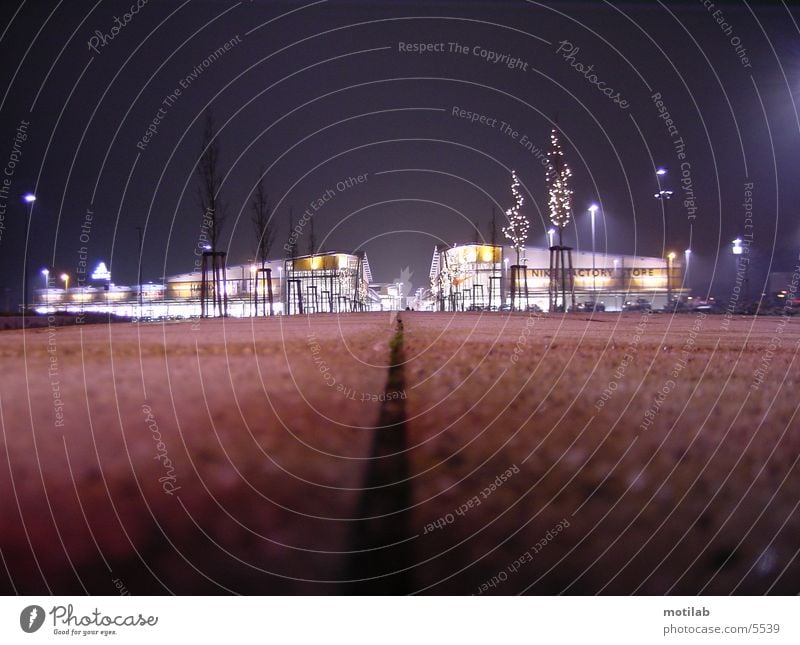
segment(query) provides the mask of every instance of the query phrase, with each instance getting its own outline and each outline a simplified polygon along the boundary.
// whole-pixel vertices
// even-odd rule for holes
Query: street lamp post
[[[138,234],[139,248],[138,269],[137,273],[138,283],[138,294],[139,308],[138,317],[141,318],[142,314],[143,304],[142,281],[142,263],[143,241],[143,233],[141,225],[136,227]]]
[[[27,307],[28,301],[28,263],[29,249],[26,241],[25,260],[23,264],[23,315]],[[32,222],[32,215],[33,205],[36,200],[36,196],[32,193],[26,193],[23,197],[23,201],[28,205],[28,236],[26,240],[29,238],[30,229]]]
[[[61,273],[60,278],[64,284],[64,309],[66,312],[67,302],[67,294],[70,276],[66,273]]]
[[[593,295],[593,299],[596,298],[596,271],[595,238],[595,216],[599,207],[595,204],[592,204],[588,209],[590,214],[591,226],[592,248],[592,273]]]
[[[47,309],[49,305],[49,299],[48,295],[49,285],[49,271],[46,267],[40,271],[44,279],[44,286],[45,292],[44,290],[45,300],[45,309]]]
[[[668,308],[672,306],[672,278],[671,280],[673,262],[677,256],[674,252],[670,252],[667,256],[668,263],[667,264],[667,306]]]
[[[732,252],[735,257],[736,263],[735,270],[738,278],[739,274],[742,269],[742,256],[745,251],[742,239],[738,237],[732,241]],[[745,260],[744,267],[743,292],[744,300],[748,300],[749,284],[749,258]]]
[[[689,271],[691,254],[692,252],[690,248],[686,248],[684,252],[685,259],[684,278],[684,284],[688,287]]]
[[[669,245],[669,228],[668,224],[669,220],[668,213],[668,203],[673,194],[673,191],[662,189],[661,182],[661,178],[667,175],[667,171],[665,168],[659,168],[656,172],[656,176],[659,190],[654,195],[655,198],[661,201],[663,210],[663,221],[664,243],[664,249]]]

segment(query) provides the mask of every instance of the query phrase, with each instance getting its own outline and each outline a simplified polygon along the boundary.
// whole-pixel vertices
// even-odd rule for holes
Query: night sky
[[[795,98],[800,95],[800,10],[780,3],[629,2],[270,2],[102,0],[4,3],[0,53],[2,72],[0,115],[0,250],[4,309],[20,299],[26,251],[32,286],[40,286],[42,266],[74,274],[84,246],[91,265],[105,260],[116,284],[135,284],[139,257],[137,227],[144,227],[143,280],[191,270],[202,222],[196,174],[205,111],[211,109],[219,129],[228,217],[221,235],[231,264],[249,260],[256,250],[249,204],[262,167],[278,230],[270,256],[283,258],[291,208],[296,220],[317,201],[315,232],[322,250],[367,251],[376,281],[391,281],[410,265],[414,287],[425,286],[434,244],[472,242],[476,228],[486,238],[493,205],[499,212],[511,206],[510,173],[515,168],[523,184],[532,245],[545,245],[548,226],[544,158],[553,125],[559,130],[573,174],[575,224],[565,231],[565,242],[582,249],[591,248],[588,205],[601,204],[597,251],[656,256],[693,249],[689,287],[724,299],[734,280],[730,241],[739,235],[750,241],[753,292],[759,290],[768,271],[791,271],[800,250],[798,157],[800,122]],[[660,187],[676,193],[669,204],[666,240],[655,170],[662,165],[669,170]],[[37,194],[30,225],[23,193]],[[298,244],[301,253],[308,247],[307,229]]]

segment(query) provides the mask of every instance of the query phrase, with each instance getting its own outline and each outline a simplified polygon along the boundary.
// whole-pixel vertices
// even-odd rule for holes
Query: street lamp
[[[45,299],[45,308],[47,308],[49,304],[48,292],[49,284],[49,271],[46,267],[40,271],[44,279]]]
[[[744,280],[743,291],[744,299],[747,300],[749,296],[749,259],[745,259],[741,257],[745,252],[742,239],[738,237],[732,241],[732,252],[736,260],[736,267],[737,278],[742,268],[742,264],[744,261]]]
[[[658,191],[654,195],[655,198],[661,201],[663,210],[663,218],[664,248],[669,244],[668,229],[668,203],[673,194],[673,191],[662,189],[661,178],[667,176],[667,170],[661,167],[656,170],[656,175],[658,186]]]
[[[676,256],[675,252],[670,252],[667,256],[668,261],[667,272],[667,305],[669,308],[672,304],[672,283],[671,279],[672,271],[672,266]]]
[[[66,308],[67,298],[67,294],[69,282],[69,275],[66,273],[61,273],[60,278],[64,284],[64,288],[65,292],[64,297],[65,308]]]
[[[549,243],[549,247],[553,247],[554,243],[554,238],[556,231],[554,228],[550,228],[547,232],[548,239]]]
[[[685,259],[684,278],[684,284],[688,285],[690,259],[692,252],[690,248],[686,248],[684,252]]]
[[[592,268],[593,290],[593,297],[596,297],[596,271],[595,248],[595,216],[599,207],[595,204],[591,204],[589,209],[591,224],[592,248]]]
[[[25,258],[23,265],[23,298],[22,296],[23,315],[27,307],[28,299],[28,262],[29,250],[26,243]],[[28,233],[29,233],[32,220],[32,213],[33,205],[36,200],[36,196],[32,193],[26,193],[22,198],[28,207]]]

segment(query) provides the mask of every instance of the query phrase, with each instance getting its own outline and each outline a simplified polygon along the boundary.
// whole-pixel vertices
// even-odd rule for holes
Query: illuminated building
[[[683,265],[673,259],[670,278],[668,280],[668,260],[654,257],[603,254],[593,257],[592,252],[573,252],[572,276],[577,303],[596,301],[601,302],[608,311],[621,310],[627,302],[643,298],[650,302],[655,309],[666,305],[669,288],[676,298],[690,293],[683,283]],[[437,310],[450,311],[507,307],[511,305],[510,265],[516,261],[516,249],[510,246],[505,247],[477,244],[436,247],[431,267],[431,293]],[[518,273],[514,308],[523,310],[534,305],[546,311],[549,306],[550,268],[550,250],[546,248],[524,247],[520,261],[525,268]]]
[[[372,278],[366,254],[327,252],[314,255],[257,264],[250,263],[226,266],[227,280],[221,285],[227,301],[229,316],[242,317],[269,312],[270,285],[273,296],[272,311],[276,314],[365,311],[376,298],[370,298],[368,285]],[[55,311],[109,313],[121,316],[151,318],[182,318],[199,317],[201,313],[200,299],[202,278],[200,270],[167,277],[164,284],[141,284],[141,307],[138,286],[121,286],[114,284],[104,264],[100,262],[91,282],[68,288],[49,288],[36,290],[37,310],[42,313]]]

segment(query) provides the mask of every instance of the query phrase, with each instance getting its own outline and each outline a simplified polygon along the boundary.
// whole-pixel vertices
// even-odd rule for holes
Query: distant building
[[[333,313],[363,311],[369,309],[368,285],[373,280],[366,253],[352,254],[330,252],[294,258],[286,261],[286,283],[283,289],[286,314],[321,313]]]
[[[375,294],[370,294],[368,286],[372,279],[367,254],[351,254],[339,252],[326,252],[284,260],[273,260],[262,265],[254,263],[228,265],[222,288],[229,316],[244,317],[269,312],[269,296],[272,291],[272,311],[277,314],[360,311],[371,309],[379,300]],[[159,318],[185,318],[201,316],[202,274],[198,270],[167,277],[163,284],[142,284],[140,297],[139,286],[120,286],[110,282],[110,276],[99,285],[94,283],[66,289],[50,287],[35,291],[37,307],[41,312],[53,311],[113,313],[121,316]]]
[[[682,298],[690,293],[683,283],[683,265],[677,258],[670,260],[652,257],[604,254],[579,251],[572,251],[572,273],[568,278],[574,287],[576,304],[595,301],[601,302],[609,311],[621,310],[626,303],[643,298],[659,309],[667,304],[668,291],[675,298]],[[511,305],[511,266],[516,260],[516,251],[511,247],[480,244],[467,244],[450,246],[438,246],[434,251],[430,272],[431,284],[431,295],[437,310],[460,311],[475,309],[494,309]],[[522,310],[536,306],[546,311],[550,304],[550,252],[548,248],[526,247],[521,254],[521,264],[524,268],[518,273],[515,288],[514,308]]]

